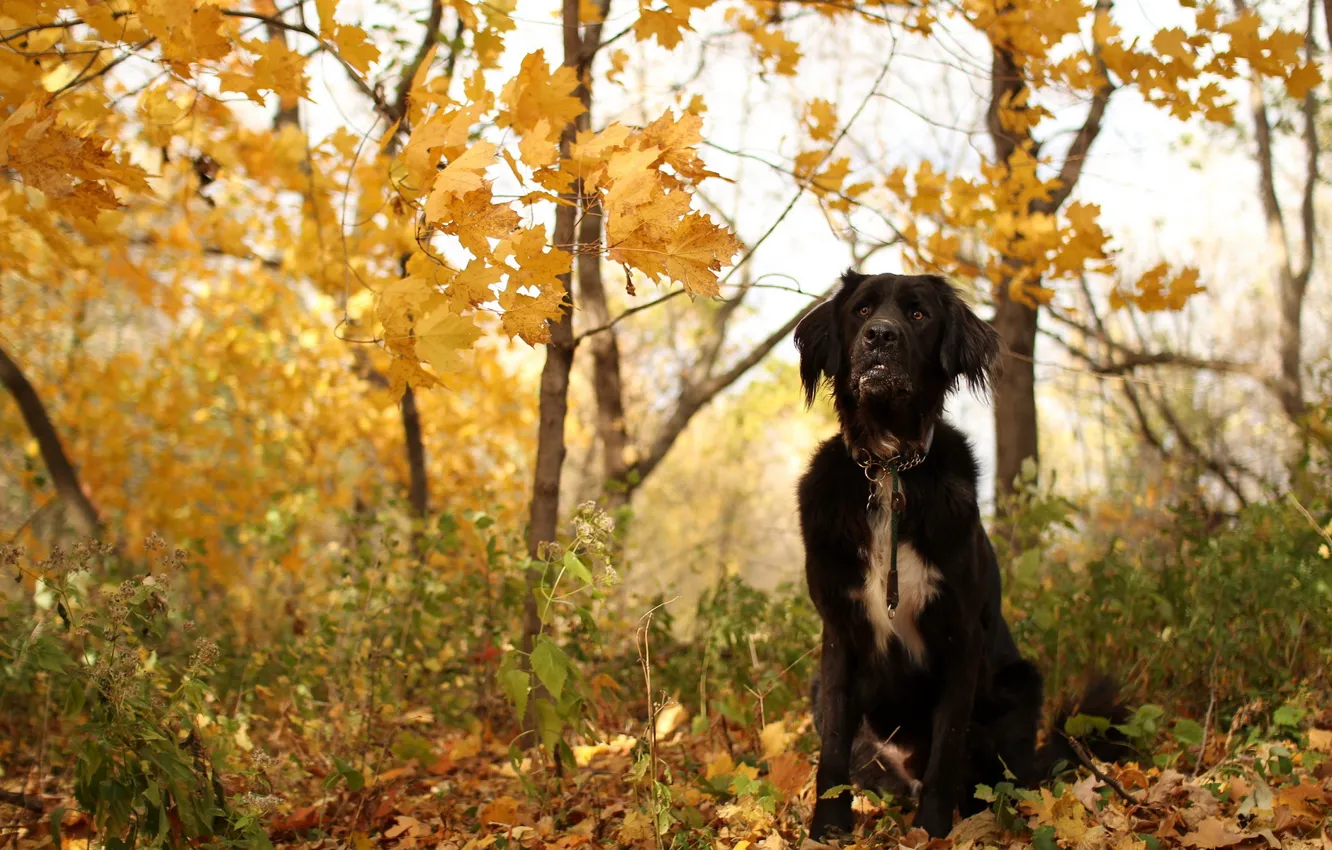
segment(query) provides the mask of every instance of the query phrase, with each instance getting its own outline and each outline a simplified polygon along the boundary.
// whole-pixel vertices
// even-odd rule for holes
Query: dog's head
[[[964,381],[977,392],[988,388],[996,368],[1000,347],[998,334],[971,311],[945,279],[932,275],[865,275],[849,270],[836,293],[809,313],[795,329],[795,343],[801,355],[800,371],[807,404],[811,404],[821,382],[829,381],[844,431],[855,444],[887,438],[918,442],[942,412],[944,399]]]

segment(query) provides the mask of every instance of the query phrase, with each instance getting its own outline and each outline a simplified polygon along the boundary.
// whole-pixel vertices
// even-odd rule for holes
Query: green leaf
[[[525,716],[527,703],[531,685],[531,677],[526,671],[518,669],[507,669],[500,674],[501,684],[506,694],[514,704],[518,717],[521,718]]]
[[[839,796],[843,793],[853,791],[852,786],[848,785],[838,785],[829,789],[820,795],[821,799],[833,799]]]
[[[1032,843],[1033,850],[1059,850],[1055,838],[1055,830],[1053,826],[1046,825],[1040,827],[1033,832]]]
[[[988,803],[994,803],[997,799],[994,789],[990,786],[985,784],[977,784],[974,794],[975,798]]]
[[[758,789],[760,782],[743,773],[736,773],[732,778],[732,783],[737,796],[743,796],[752,793]]]
[[[1306,713],[1304,709],[1297,706],[1287,704],[1282,706],[1275,711],[1273,715],[1273,723],[1278,726],[1293,728],[1297,728]]]
[[[58,807],[52,810],[50,817],[50,833],[54,847],[58,850],[60,850],[62,842],[61,831],[62,820],[66,809],[62,807]]]
[[[1196,722],[1188,719],[1180,719],[1175,723],[1172,733],[1177,741],[1188,746],[1199,746],[1204,742],[1205,732],[1202,726]]]
[[[549,752],[554,752],[563,727],[563,723],[555,707],[548,699],[537,699],[533,705],[533,710],[536,717],[539,735],[543,745]]]
[[[567,656],[547,637],[541,636],[531,654],[532,670],[554,698],[558,700],[569,673],[569,662]]]
[[[576,555],[571,551],[566,551],[563,560],[563,566],[565,570],[578,578],[585,584],[593,584],[593,579],[592,574]]]
[[[1110,727],[1110,722],[1106,718],[1083,714],[1076,714],[1065,720],[1064,731],[1071,736],[1079,738],[1091,735],[1104,733]]]
[[[336,756],[334,756],[335,767],[337,771],[336,775],[342,778],[346,783],[349,790],[355,792],[362,790],[365,785],[365,780],[363,774]]]

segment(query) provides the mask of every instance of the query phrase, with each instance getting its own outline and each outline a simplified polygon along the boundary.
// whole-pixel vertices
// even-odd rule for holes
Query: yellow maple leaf
[[[348,25],[339,25],[331,39],[339,56],[360,73],[367,73],[370,67],[380,56],[379,48],[369,41],[364,30],[360,27]]]
[[[471,348],[481,334],[481,330],[476,327],[472,319],[444,310],[436,310],[416,323],[414,329],[415,348],[418,355],[432,366],[437,374],[457,371],[462,364],[461,352]]]
[[[688,15],[681,16],[670,10],[656,10],[640,7],[640,15],[633,25],[635,36],[638,41],[645,41],[654,37],[659,45],[668,50],[673,50],[683,40],[683,31],[693,31]]]
[[[1069,789],[1062,796],[1056,799],[1047,788],[1042,788],[1040,799],[1027,802],[1023,805],[1035,816],[1034,826],[1050,826],[1054,828],[1056,837],[1064,846],[1076,846],[1088,830],[1087,811]]]
[[[547,139],[556,140],[570,122],[585,111],[582,101],[572,95],[578,84],[575,70],[565,66],[559,66],[552,72],[545,58],[543,49],[524,56],[519,73],[505,85],[500,98],[504,106],[496,117],[497,124],[502,127],[512,127],[521,137],[534,133],[541,125]]]
[[[1285,79],[1286,88],[1291,97],[1297,99],[1303,99],[1308,92],[1322,81],[1322,76],[1317,64],[1310,62],[1306,62],[1291,68]]]
[[[551,137],[551,129],[549,120],[543,117],[534,127],[531,133],[521,138],[519,144],[519,153],[522,161],[534,170],[551,166],[558,162],[560,154],[558,144]]]
[[[221,73],[221,90],[243,92],[263,104],[257,93],[262,90],[273,91],[284,108],[289,108],[308,95],[308,78],[305,71],[306,57],[298,51],[290,49],[282,39],[263,41],[251,40],[244,42],[245,48],[259,57],[249,69],[249,75],[233,72]]]
[[[598,133],[593,134],[589,131],[580,132],[571,147],[569,155],[563,169],[570,174],[585,179],[585,191],[594,191],[598,185],[591,177],[604,167],[611,156],[619,154],[619,150],[625,146],[630,135],[629,128],[618,122],[613,122]]]
[[[319,21],[319,31],[322,38],[330,38],[336,29],[335,16],[339,0],[315,0],[315,5]]]
[[[120,42],[126,27],[115,15],[114,10],[106,3],[87,0],[79,0],[75,4],[75,8],[84,22],[95,30],[103,40],[113,44]]]
[[[621,210],[647,203],[651,198],[654,187],[660,185],[660,174],[652,166],[660,155],[660,150],[654,146],[643,149],[620,149],[605,160],[606,175],[611,184],[604,194],[607,207]]]
[[[418,362],[401,358],[394,358],[390,363],[387,370],[387,376],[390,382],[389,391],[394,398],[400,397],[408,385],[415,389],[427,389],[441,385],[439,379],[421,367]]]
[[[429,187],[437,175],[436,165],[441,154],[453,158],[461,154],[467,145],[471,128],[484,113],[484,105],[473,103],[464,108],[435,113],[420,125],[416,126],[403,150],[403,161],[406,168],[408,185],[411,189],[420,191]]]
[[[447,215],[450,201],[455,197],[481,188],[484,184],[483,176],[485,171],[494,161],[497,148],[492,142],[479,141],[451,161],[438,175],[431,190],[425,209],[427,222],[438,222]]]
[[[1205,287],[1198,284],[1200,274],[1198,268],[1188,267],[1179,271],[1170,283],[1166,299],[1170,309],[1175,310],[1183,309],[1188,299],[1195,294],[1205,291]]]
[[[225,22],[225,18],[218,6],[211,4],[203,4],[192,14],[189,30],[193,53],[192,61],[217,61],[227,56],[232,50],[231,41],[221,31]]]
[[[708,216],[695,212],[684,218],[666,249],[665,274],[671,280],[679,282],[692,294],[712,297],[719,293],[717,272],[732,259],[740,249],[740,244],[729,231],[716,225]]]
[[[1153,49],[1160,54],[1182,62],[1190,62],[1193,56],[1187,48],[1187,35],[1182,29],[1175,27],[1158,31],[1153,38],[1152,43]]]
[[[834,105],[829,101],[822,98],[815,98],[806,107],[804,122],[812,139],[816,141],[832,141],[837,127],[837,118]]]
[[[479,259],[472,259],[464,269],[456,274],[449,283],[446,293],[451,309],[456,312],[488,302],[496,300],[497,297],[491,286],[500,282],[503,274],[503,267],[492,266]]]
[[[910,200],[910,208],[914,213],[926,215],[942,212],[942,198],[946,177],[944,173],[935,171],[932,163],[928,160],[923,160],[918,168],[914,178],[916,191]]]
[[[559,276],[570,274],[573,256],[560,248],[548,248],[544,224],[533,228],[522,230],[501,241],[493,255],[501,261],[513,261],[507,268],[507,282],[498,299],[503,312],[501,318],[503,330],[511,337],[517,335],[530,344],[548,342],[550,337],[547,322],[560,316],[565,307],[566,286]]]
[[[610,259],[636,268],[655,280],[667,275],[664,252],[675,235],[679,222],[689,211],[689,196],[683,191],[665,192],[657,182],[653,187],[649,203],[633,206],[607,205],[606,242]]]
[[[503,239],[521,223],[519,215],[506,203],[495,203],[490,186],[484,186],[462,195],[439,195],[444,199],[445,211],[441,217],[443,233],[457,236],[460,242],[474,257],[483,258],[491,254],[489,239]]]
[[[677,120],[669,109],[641,131],[645,142],[641,147],[654,146],[661,150],[661,162],[671,167],[681,177],[694,182],[719,175],[707,170],[695,147],[703,140],[703,118],[692,103]]]

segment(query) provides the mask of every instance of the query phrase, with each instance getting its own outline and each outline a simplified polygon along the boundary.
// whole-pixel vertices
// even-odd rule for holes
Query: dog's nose
[[[866,342],[873,346],[894,344],[900,341],[900,329],[894,324],[887,321],[875,321],[867,324],[863,330],[863,335]]]

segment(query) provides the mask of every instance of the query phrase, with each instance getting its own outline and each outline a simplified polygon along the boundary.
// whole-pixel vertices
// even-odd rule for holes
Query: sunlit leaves
[[[0,127],[0,166],[12,170],[24,184],[43,193],[54,206],[78,218],[95,219],[100,211],[116,209],[120,204],[112,188],[121,187],[133,191],[150,191],[143,169],[112,153],[109,140],[95,135],[80,135],[59,121],[53,108],[32,99],[12,111]]]
[[[264,104],[263,92],[273,92],[284,107],[291,107],[308,94],[308,79],[305,68],[307,60],[300,52],[292,49],[282,40],[257,41],[251,40],[241,44],[258,58],[238,72],[225,72],[221,74],[221,91],[243,93],[256,103]]]
[[[1131,304],[1146,312],[1182,309],[1189,298],[1204,289],[1199,283],[1199,271],[1195,268],[1183,268],[1171,274],[1171,268],[1165,264],[1158,264],[1140,276],[1131,289],[1118,287],[1110,295],[1111,307],[1121,307]]]
[[[825,99],[817,98],[806,104],[803,120],[811,138],[816,141],[831,141],[837,128],[837,118],[834,105]]]
[[[539,50],[524,57],[520,71],[504,88],[501,97],[503,105],[496,122],[502,127],[511,127],[522,136],[528,136],[539,129],[541,137],[549,141],[555,140],[567,125],[585,110],[582,104],[573,94],[578,85],[573,69],[560,65],[552,72],[547,63],[543,51]]]

